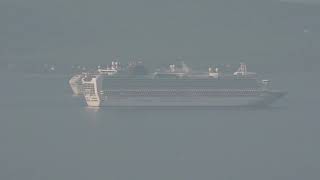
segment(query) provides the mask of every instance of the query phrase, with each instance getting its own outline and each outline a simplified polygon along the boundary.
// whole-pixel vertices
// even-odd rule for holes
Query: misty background
[[[279,71],[291,71],[292,69],[304,71],[309,71],[314,67],[319,65],[320,29],[320,24],[318,20],[320,15],[320,4],[301,1],[306,3],[293,3],[289,1],[267,0],[261,1],[249,0],[227,1],[220,0],[212,1],[207,0],[195,1],[170,0],[156,1],[137,0],[133,1],[122,1],[110,0],[106,1],[62,0],[51,1],[29,0],[2,0],[0,7],[0,53],[1,61],[11,63],[39,63],[64,64],[98,64],[109,62],[116,56],[123,61],[134,58],[140,58],[147,62],[163,64],[172,62],[178,57],[190,64],[197,65],[209,61],[215,63],[238,63],[242,61],[246,62],[252,66],[256,64]]]
[[[311,180],[320,179],[319,109],[320,99],[319,94],[320,88],[318,71],[320,55],[320,4],[315,0],[196,0],[48,0],[0,0],[0,180],[106,180],[124,180],[128,179],[145,180],[163,180],[167,179],[182,180],[209,179],[264,180]],[[83,99],[73,97],[68,82],[72,75],[68,70],[60,72],[59,68],[70,67],[76,63],[94,67],[100,64],[109,64],[115,57],[124,62],[134,59],[142,59],[149,67],[172,63],[176,63],[176,59],[183,60],[191,67],[200,67],[207,71],[208,65],[232,64],[236,69],[240,62],[246,62],[250,71],[257,72],[261,78],[271,79],[273,89],[289,91],[288,95],[267,109],[239,110],[209,109],[115,109],[104,107],[98,110],[87,108]],[[52,64],[57,65],[57,74],[34,73],[33,71],[10,71],[11,65],[25,67]]]

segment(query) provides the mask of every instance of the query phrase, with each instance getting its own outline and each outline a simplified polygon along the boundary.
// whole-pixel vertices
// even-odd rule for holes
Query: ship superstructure
[[[168,71],[162,71],[151,74],[147,74],[140,64],[131,68],[132,73],[118,74],[110,76],[93,75],[82,78],[83,88],[83,92],[88,106],[101,106],[105,105],[110,106],[224,106],[245,106],[266,105],[271,103],[287,93],[279,91],[274,91],[270,89],[270,83],[268,80],[258,81],[254,73],[248,73],[245,64],[241,64],[240,68],[233,74],[221,74],[218,69],[209,68],[209,72],[193,73],[191,71],[183,70],[176,71],[175,66],[170,65]]]
[[[95,71],[85,72],[80,73],[73,75],[69,81],[69,84],[72,90],[74,96],[82,96],[83,94],[83,85],[82,78],[94,75],[109,76],[115,75],[116,74],[122,70],[119,62],[117,61],[112,61],[111,65],[109,65],[105,67],[103,67],[99,65]]]
[[[111,65],[106,67],[107,68],[101,68],[103,67],[99,66],[98,65],[97,74],[104,75],[113,75],[119,72],[120,70],[121,72],[121,67],[119,62],[117,61],[112,61]]]

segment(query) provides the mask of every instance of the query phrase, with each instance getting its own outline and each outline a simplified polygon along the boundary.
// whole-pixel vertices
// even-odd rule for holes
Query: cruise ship
[[[269,105],[286,94],[286,92],[272,90],[270,84],[270,80],[258,80],[256,73],[248,72],[246,65],[242,63],[236,72],[229,74],[223,73],[217,68],[209,68],[207,72],[194,72],[184,65],[180,69],[174,65],[170,65],[168,69],[164,70],[160,70],[153,73],[149,73],[142,63],[136,63],[130,66],[124,71],[107,75],[99,73],[95,74],[87,74],[81,79],[82,83],[82,92],[88,106],[92,107],[109,106],[143,106],[147,107],[154,106],[212,106],[223,107],[252,106]]]
[[[120,65],[120,63],[116,61],[112,61],[112,63],[111,65],[106,67],[98,66],[97,70],[92,72],[84,72],[76,74],[69,80],[69,84],[73,93],[74,96],[82,96],[83,94],[83,87],[82,80],[85,76],[92,75],[96,75],[109,76],[113,75],[117,73],[121,70]]]

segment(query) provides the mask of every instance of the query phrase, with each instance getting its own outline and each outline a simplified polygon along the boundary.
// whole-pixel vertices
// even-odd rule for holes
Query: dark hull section
[[[201,107],[239,107],[243,106],[250,107],[255,107],[268,105],[272,103],[276,100],[286,94],[283,92],[252,91],[242,92],[238,91],[238,92],[233,91],[228,93],[222,93],[220,92],[216,94],[212,92],[207,93],[183,94],[173,94],[160,95],[152,94],[145,92],[140,92],[140,95],[129,94],[120,94],[112,92],[110,93],[106,93],[104,104],[108,106],[142,106],[140,107],[150,106],[165,107],[163,106],[188,107],[198,106]]]
[[[103,82],[103,90],[120,90],[124,89],[143,90],[147,89],[150,90],[173,89],[177,90],[194,89],[204,90],[211,89],[256,89],[260,88],[260,84],[258,83],[256,79],[233,79],[235,78],[225,79],[204,78],[202,79],[160,79],[138,78],[137,79],[131,78],[126,79],[114,78],[105,78]]]
[[[228,97],[232,96],[243,97],[248,96],[246,97],[255,96],[260,96],[264,94],[264,91],[258,90],[250,90],[224,89],[226,90],[220,89],[221,90],[215,89],[157,89],[159,90],[141,89],[136,90],[128,89],[122,89],[120,90],[107,90],[104,92],[106,96],[111,97],[186,97],[184,98],[193,97]]]
[[[84,86],[84,90],[87,103],[90,106],[138,106],[142,107],[149,106],[155,106],[159,107],[170,106],[179,107],[184,106],[192,107],[196,106],[203,107],[228,107],[255,106],[266,105],[271,103],[285,94],[286,93],[264,90],[255,79],[238,79],[234,78],[226,79],[204,78],[200,79],[183,79],[185,78],[171,79],[131,78],[126,79],[122,78],[106,77],[101,83],[96,80],[84,81],[85,84],[93,86],[88,87]],[[101,79],[99,76],[97,79]]]

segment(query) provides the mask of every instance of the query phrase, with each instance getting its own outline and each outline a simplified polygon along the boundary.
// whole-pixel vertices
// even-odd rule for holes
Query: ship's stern
[[[99,75],[89,75],[82,78],[83,88],[83,94],[86,102],[89,107],[97,107],[102,106],[104,99],[102,88],[102,86],[103,76]]]

